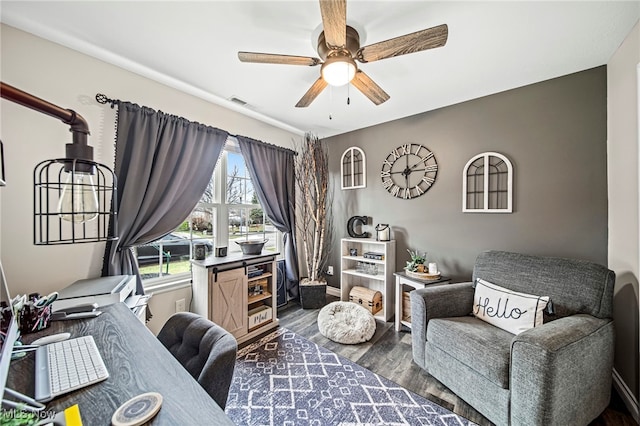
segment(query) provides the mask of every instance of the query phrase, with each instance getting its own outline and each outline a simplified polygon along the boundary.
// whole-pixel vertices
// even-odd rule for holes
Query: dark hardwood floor
[[[291,302],[277,310],[281,326],[301,335],[311,341],[355,362],[360,365],[480,425],[486,426],[493,424],[412,361],[411,340],[410,330],[405,328],[400,332],[395,331],[392,322],[386,323],[377,320],[377,331],[370,341],[357,345],[344,345],[331,341],[320,334],[317,325],[317,317],[319,310],[303,310],[298,303]],[[638,426],[618,395],[613,391],[610,407],[601,416],[592,422],[590,426]],[[339,299],[332,296],[327,296],[327,302]]]

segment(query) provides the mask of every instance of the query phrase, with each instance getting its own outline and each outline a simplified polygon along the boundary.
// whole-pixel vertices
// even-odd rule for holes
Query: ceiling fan
[[[295,107],[307,107],[328,85],[339,86],[351,83],[376,105],[382,104],[391,97],[356,65],[356,60],[361,63],[365,63],[429,49],[444,46],[448,37],[448,28],[445,24],[401,36],[366,46],[360,48],[359,33],[353,28],[346,25],[346,0],[320,0],[320,8],[324,30],[319,34],[317,50],[320,58],[300,56],[239,51],[237,56],[243,62],[314,66],[321,65],[321,75],[298,102]]]

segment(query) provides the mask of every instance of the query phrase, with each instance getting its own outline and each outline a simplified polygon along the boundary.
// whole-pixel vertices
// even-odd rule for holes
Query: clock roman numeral
[[[381,178],[385,178],[386,177],[390,178],[390,170],[388,171],[383,171],[385,170],[381,171]]]
[[[393,156],[394,161],[398,159],[401,155],[400,153],[399,155],[398,149],[394,149],[391,153],[390,155]]]
[[[431,151],[427,156],[421,159],[420,163],[427,163],[425,162],[432,158],[433,158],[434,155]]]
[[[402,151],[402,155],[407,155],[411,154],[411,148],[409,144],[406,144],[401,147]]]
[[[388,165],[390,169],[393,165],[393,163],[388,160],[385,159],[383,163],[384,165]]]
[[[394,185],[393,181],[389,179],[390,180],[383,180],[383,187],[387,190]]]
[[[408,187],[404,189],[403,199],[410,199],[412,198],[410,190],[412,189]]]
[[[391,189],[391,191],[390,191],[393,196],[397,197],[399,193],[400,189],[400,187],[399,186],[394,184]]]
[[[429,165],[425,167],[425,172],[436,172],[438,169],[438,165],[436,164],[432,164],[434,165]]]
[[[434,183],[435,179],[431,178],[433,177],[423,176],[424,177],[420,180],[424,182],[429,186],[430,186]]]

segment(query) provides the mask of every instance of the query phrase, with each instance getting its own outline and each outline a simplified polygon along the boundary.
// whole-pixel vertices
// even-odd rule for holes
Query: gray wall
[[[339,239],[346,236],[346,221],[353,215],[371,216],[372,225],[366,228],[371,232],[377,223],[392,224],[392,238],[397,240],[396,269],[400,270],[408,259],[407,248],[427,251],[429,260],[438,262],[441,270],[456,281],[469,280],[476,256],[486,249],[499,249],[533,254],[575,257],[607,264],[607,159],[606,70],[604,66],[440,109],[327,139],[332,177],[335,185],[333,210],[335,226],[335,244],[330,263],[339,271]],[[514,166],[514,212],[510,214],[462,213],[462,169],[471,157],[484,151],[496,151],[507,156]],[[413,200],[396,199],[383,189],[380,177],[382,161],[393,148],[410,142],[423,144],[435,154],[439,167],[436,182],[427,193]],[[353,190],[340,190],[340,158],[345,149],[355,145],[365,151],[367,163],[367,188]],[[339,272],[329,279],[330,285],[339,286]],[[391,100],[378,108],[392,108],[393,94]]]

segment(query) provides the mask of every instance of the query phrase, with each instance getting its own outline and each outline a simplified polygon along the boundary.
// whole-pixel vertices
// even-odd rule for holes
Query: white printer
[[[53,302],[53,312],[60,311],[81,305],[90,305],[95,303],[99,306],[103,306],[120,302],[124,302],[144,324],[147,300],[150,296],[135,295],[136,283],[136,277],[133,275],[119,275],[78,280],[58,292],[60,296]]]

